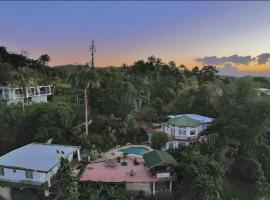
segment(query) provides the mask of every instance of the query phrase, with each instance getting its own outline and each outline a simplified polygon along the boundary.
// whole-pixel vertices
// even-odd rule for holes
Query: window
[[[171,135],[174,136],[175,134],[175,130],[172,126],[171,131]]]
[[[195,135],[196,134],[196,130],[191,130],[190,133],[190,135]]]
[[[186,135],[186,129],[179,129],[179,135]]]
[[[25,171],[25,177],[28,179],[33,179],[33,171]]]
[[[0,175],[3,176],[4,176],[4,168],[2,167],[0,167]]]

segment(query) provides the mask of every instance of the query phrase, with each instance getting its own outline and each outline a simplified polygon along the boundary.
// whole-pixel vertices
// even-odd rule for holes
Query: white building
[[[46,103],[47,101],[47,96],[52,95],[52,86],[50,85],[46,85],[48,86],[43,86],[31,87],[27,88],[25,94],[24,93],[22,88],[6,86],[0,86],[0,100],[6,101],[8,104],[15,103],[15,104],[21,102],[25,100],[23,99],[27,99],[28,103]],[[25,96],[26,94],[26,98]]]
[[[191,142],[198,141],[200,138],[200,133],[204,130],[212,123],[213,119],[214,118],[211,118],[195,114],[185,114],[181,115],[174,115],[168,116],[169,118],[168,122],[162,123],[162,132],[166,133],[169,139],[164,148],[164,150],[166,150],[170,148],[178,148],[179,144],[188,144]]]
[[[49,194],[49,189],[52,185],[54,176],[57,172],[60,166],[60,158],[64,157],[71,162],[76,159],[80,162],[80,147],[76,146],[70,146],[50,144],[32,143],[27,145],[20,148],[14,150],[0,157],[0,195],[5,196],[6,200],[10,198],[6,196],[10,192],[10,187],[21,188],[36,188],[44,190],[47,197]]]
[[[266,88],[255,88],[256,91],[258,96],[270,96],[270,89]]]

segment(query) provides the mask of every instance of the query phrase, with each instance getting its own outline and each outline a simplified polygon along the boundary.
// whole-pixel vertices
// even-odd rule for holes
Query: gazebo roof
[[[146,167],[148,168],[152,168],[157,166],[174,165],[174,166],[178,165],[178,164],[174,158],[168,153],[164,151],[156,150],[152,151],[151,151],[144,154],[143,156],[145,163]]]

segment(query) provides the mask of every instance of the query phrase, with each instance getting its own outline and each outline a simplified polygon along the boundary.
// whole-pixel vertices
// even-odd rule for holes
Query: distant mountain
[[[65,65],[53,66],[51,67],[58,69],[56,68],[61,69],[62,69],[69,72],[76,72],[78,70],[78,66],[75,64],[69,64]],[[119,67],[110,66],[106,66],[108,67],[95,67],[96,70],[100,70],[108,68],[116,69]]]
[[[65,65],[53,66],[53,68],[58,69],[62,69],[69,72],[76,72],[78,70],[78,66],[73,64],[69,64]]]

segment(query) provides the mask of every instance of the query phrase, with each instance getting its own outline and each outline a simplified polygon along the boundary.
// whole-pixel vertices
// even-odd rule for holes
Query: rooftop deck
[[[144,161],[145,160],[136,158],[139,163],[139,165],[134,165],[133,161],[134,157],[130,157],[125,161],[128,163],[127,166],[121,166],[121,163],[115,163],[115,166],[111,167],[107,166],[106,168],[105,163],[106,162],[92,163],[87,165],[84,171],[79,180],[82,181],[100,182],[115,183],[120,183],[124,182],[131,183],[142,183],[153,182],[166,181],[170,180],[170,176],[169,178],[157,178],[157,176],[153,175],[145,169],[144,165]],[[130,177],[129,173],[132,169],[135,175],[131,176]]]

